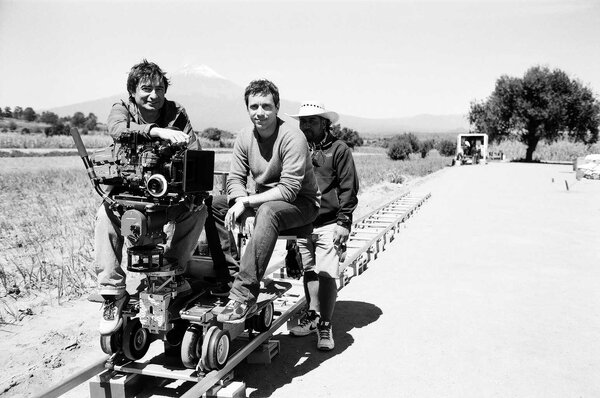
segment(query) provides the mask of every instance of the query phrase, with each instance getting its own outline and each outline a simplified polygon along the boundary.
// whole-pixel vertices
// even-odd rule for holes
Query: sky
[[[100,0],[0,0],[0,107],[31,106],[37,111],[123,93],[129,68],[144,58],[155,62],[170,73],[189,65],[205,65],[243,88],[254,78],[268,78],[278,86],[282,97],[289,100],[320,100],[329,108],[344,114],[372,118],[406,117],[422,114],[466,114],[472,101],[485,100],[493,91],[496,80],[502,75],[522,76],[528,68],[538,65],[561,69],[591,88],[597,95],[600,91],[600,2],[596,0],[547,1],[542,0],[492,1],[421,0],[375,1],[298,1]]]

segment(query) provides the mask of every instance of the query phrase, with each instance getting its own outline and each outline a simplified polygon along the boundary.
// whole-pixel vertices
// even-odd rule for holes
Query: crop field
[[[11,304],[8,293],[19,290],[21,295],[45,295],[59,301],[89,293],[96,285],[96,273],[93,267],[93,241],[95,213],[101,201],[88,178],[82,160],[77,156],[62,156],[58,157],[32,157],[0,158],[0,199],[4,205],[0,208],[0,308],[0,322],[14,322],[20,315]],[[437,156],[405,162],[393,161],[387,158],[384,149],[359,149],[354,153],[362,190],[386,181],[398,183],[412,176],[424,175],[450,164],[450,159]],[[229,170],[229,153],[217,152],[215,170]]]

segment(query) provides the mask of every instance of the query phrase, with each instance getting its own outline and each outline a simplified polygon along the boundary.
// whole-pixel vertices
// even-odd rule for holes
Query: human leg
[[[99,294],[104,296],[109,295],[114,296],[119,295],[124,293],[126,289],[126,277],[121,265],[124,240],[120,230],[121,226],[120,218],[110,209],[105,202],[99,207],[96,216],[94,240],[95,246],[95,259],[99,288]]]
[[[121,225],[119,217],[104,202],[97,211],[95,227],[95,260],[98,273],[99,292],[104,298],[102,313],[98,328],[99,332],[104,335],[111,334],[120,328],[122,324],[122,310],[129,300],[129,296],[126,290],[126,277],[121,265],[124,240],[120,231]]]
[[[237,263],[234,258],[237,253],[231,232],[226,229],[224,225],[224,219],[228,209],[227,199],[226,195],[216,195],[208,198],[205,202],[207,205],[207,216],[205,224],[205,229],[207,242],[213,263],[213,268],[216,275],[217,283],[226,284],[233,279],[231,275],[237,272]]]
[[[318,297],[320,309],[320,319],[317,325],[317,348],[321,350],[332,350],[334,347],[334,343],[332,327],[332,319],[337,298],[337,289],[336,278],[340,277],[339,257],[339,253],[333,244],[333,232],[335,228],[335,224],[331,224],[314,229],[317,237],[315,243],[315,269],[318,276]]]
[[[167,219],[173,222],[173,227],[171,232],[167,234],[167,240],[165,246],[164,258],[171,263],[175,263],[185,271],[187,271],[187,267],[193,251],[196,246],[207,216],[207,207],[203,205],[191,210],[184,204],[172,207],[167,212]]]
[[[259,207],[256,212],[254,231],[243,254],[240,264],[240,270],[236,276],[229,297],[232,302],[251,304],[256,302],[259,291],[259,283],[263,276],[272,254],[278,235],[280,231],[305,225],[313,221],[317,216],[318,208],[308,200],[300,199],[293,203],[278,201],[267,202]],[[233,321],[231,317],[233,309],[227,309],[218,317],[219,321]],[[236,321],[242,321],[247,314],[241,316],[233,315]]]

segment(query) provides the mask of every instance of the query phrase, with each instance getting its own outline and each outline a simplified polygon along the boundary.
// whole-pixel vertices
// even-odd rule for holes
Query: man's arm
[[[337,225],[334,234],[334,244],[344,244],[348,238],[352,223],[353,213],[357,206],[358,200],[359,181],[351,151],[346,145],[341,145],[339,151],[337,151],[333,160],[339,185],[337,190],[340,206],[337,213]]]
[[[231,158],[229,173],[227,177],[227,188],[228,200],[230,205],[235,202],[238,198],[247,196],[247,178],[249,170],[248,149],[247,136],[247,132],[242,130],[238,133],[238,137],[235,140]]]
[[[109,133],[113,139],[118,139],[123,133],[136,134],[148,139],[154,138],[158,138],[169,141],[173,143],[187,142],[191,143],[195,141],[195,136],[188,117],[183,108],[179,108],[175,122],[181,119],[181,124],[184,129],[180,130],[158,127],[156,123],[152,123],[140,124],[136,123],[137,119],[128,107],[133,105],[127,105],[123,102],[114,104],[109,115],[107,124]],[[174,125],[173,127],[179,127]]]
[[[127,132],[140,135],[146,138],[149,138],[149,131],[155,124],[137,124],[133,115],[122,101],[121,103],[115,103],[112,107],[108,117],[107,125],[109,133],[113,139],[118,139],[125,132]]]

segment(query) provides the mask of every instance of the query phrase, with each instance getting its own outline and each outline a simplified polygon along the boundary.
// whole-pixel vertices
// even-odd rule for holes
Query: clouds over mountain
[[[171,82],[166,97],[184,105],[196,130],[202,130],[208,127],[215,127],[236,132],[249,123],[244,104],[243,94],[244,88],[228,80],[207,66],[187,66],[169,75]],[[383,135],[407,132],[463,132],[468,130],[468,123],[464,115],[419,115],[411,117],[383,119],[372,119],[340,114],[340,125],[355,129],[362,135]],[[55,108],[50,110],[62,116],[71,115],[79,110],[85,114],[94,113],[100,121],[106,122],[111,105],[123,99],[127,100],[127,93],[121,93],[113,96]],[[285,119],[284,113],[296,113],[301,102],[281,99],[280,115]]]

